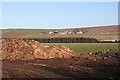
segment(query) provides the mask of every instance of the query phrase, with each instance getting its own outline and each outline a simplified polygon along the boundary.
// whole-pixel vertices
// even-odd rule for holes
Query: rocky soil
[[[15,78],[15,80],[19,79],[18,78],[26,80],[36,78],[44,79],[42,78],[55,79],[59,79],[64,80],[62,79],[69,80],[85,80],[83,79],[92,80],[119,80],[120,78],[120,52],[118,51],[102,51],[104,52],[99,52],[91,54],[83,54],[77,55],[73,57],[69,58],[61,58],[47,59],[43,59],[25,60],[17,60],[13,61],[5,60],[3,62],[3,66],[2,70],[3,78]]]
[[[60,45],[56,46],[52,46],[48,47],[50,46],[45,46],[36,41],[32,40],[15,39],[2,39],[2,59],[5,60],[5,59],[10,60],[29,60],[38,59],[42,59],[57,58],[67,58],[74,55],[74,52],[68,48],[64,46],[58,46]]]
[[[78,80],[82,79],[92,80],[96,79],[97,80],[101,79],[102,80],[119,80],[120,78],[120,51],[118,50],[106,50],[101,52],[91,53],[87,53],[79,54],[75,55],[73,51],[66,47],[62,46],[54,46],[50,47],[48,46],[44,46],[37,42],[33,40],[29,40],[13,39],[5,39],[1,42],[3,43],[2,47],[3,53],[2,70],[2,74],[3,80],[9,79],[13,80],[13,78],[15,78],[14,80],[20,79],[28,80],[37,78],[41,78],[41,79],[45,78],[52,79]]]

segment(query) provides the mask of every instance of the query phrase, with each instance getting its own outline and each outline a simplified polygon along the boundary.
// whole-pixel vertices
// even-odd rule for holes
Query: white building
[[[47,34],[54,34],[54,32],[50,32]]]
[[[84,32],[81,31],[77,32],[77,34],[84,34],[82,33]]]

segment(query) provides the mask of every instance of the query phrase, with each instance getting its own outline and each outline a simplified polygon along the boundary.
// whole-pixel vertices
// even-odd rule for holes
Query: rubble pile
[[[11,60],[29,60],[38,59],[42,59],[57,58],[66,58],[70,57],[74,55],[74,52],[68,48],[64,46],[58,46],[60,45],[54,46],[45,46],[34,40],[30,40],[16,39],[2,39],[2,60],[6,60],[4,59]]]
[[[107,49],[109,50],[105,50],[101,52],[102,51],[94,53],[95,55],[103,57],[114,57],[119,58],[120,56],[120,51],[119,50],[115,50]]]

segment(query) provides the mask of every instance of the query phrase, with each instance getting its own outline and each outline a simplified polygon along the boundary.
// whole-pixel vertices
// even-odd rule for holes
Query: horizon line
[[[89,28],[96,27],[109,26],[119,26],[119,24],[114,24],[110,25],[99,25],[91,26],[87,26],[81,27],[83,26],[79,27],[75,27],[63,28],[41,28],[37,27],[31,28],[11,28],[13,27],[6,28],[0,27],[0,29],[67,29],[80,28]]]

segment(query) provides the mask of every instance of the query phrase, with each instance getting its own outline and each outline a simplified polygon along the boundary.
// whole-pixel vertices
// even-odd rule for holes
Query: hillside
[[[85,28],[77,28],[80,30],[84,32],[91,33],[101,33],[114,32],[118,32],[118,26],[97,26],[99,27],[95,27]]]
[[[99,40],[113,40],[118,39],[118,33],[119,35],[118,28],[120,26],[100,26],[98,27],[81,28],[77,28],[61,29],[3,29],[2,32],[2,37],[5,38],[47,38],[62,37],[82,37],[97,38]],[[84,32],[83,34],[63,34],[65,35],[61,34],[56,34],[52,35],[44,34],[40,34],[41,32],[48,33],[52,31],[59,31],[57,32],[62,31],[71,31],[73,33],[73,32],[76,33],[76,31],[80,31]]]

